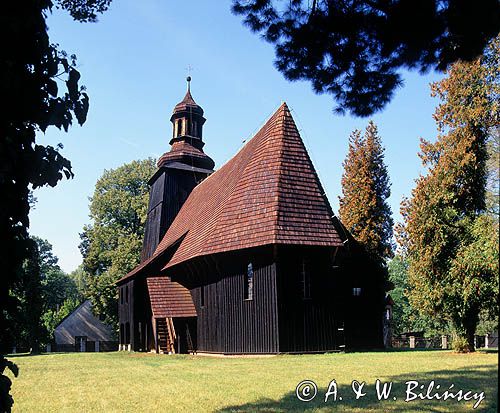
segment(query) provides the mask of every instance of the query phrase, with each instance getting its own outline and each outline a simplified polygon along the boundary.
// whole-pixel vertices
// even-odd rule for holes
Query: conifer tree
[[[486,213],[485,192],[487,179],[487,147],[488,135],[499,122],[498,99],[498,90],[500,75],[499,43],[497,39],[483,57],[471,63],[456,63],[448,73],[448,77],[432,85],[432,94],[442,100],[434,115],[440,133],[435,143],[422,140],[420,156],[428,172],[417,179],[411,198],[403,201],[401,211],[405,222],[397,232],[408,258],[408,279],[410,286],[409,297],[411,304],[422,312],[444,318],[449,321],[454,329],[456,349],[462,351],[474,351],[474,335],[480,311],[486,308],[498,312],[498,222]]]
[[[376,125],[370,121],[363,137],[359,130],[355,130],[350,137],[348,154],[343,164],[344,168],[342,179],[342,197],[339,197],[340,205],[339,213],[341,221],[351,233],[366,249],[375,258],[381,262],[392,256],[392,230],[393,222],[390,209],[387,200],[390,195],[390,183],[387,168],[384,162],[384,149]]]

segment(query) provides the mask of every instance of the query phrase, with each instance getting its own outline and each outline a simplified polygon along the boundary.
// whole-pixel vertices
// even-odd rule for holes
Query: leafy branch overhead
[[[384,108],[402,82],[401,69],[414,69],[423,72],[433,69],[444,70],[458,60],[472,60],[481,54],[488,41],[497,35],[500,29],[500,3],[496,0],[484,0],[480,2],[440,0],[348,0],[344,1],[318,0],[233,0],[232,10],[236,14],[244,16],[244,24],[275,46],[276,59],[275,64],[288,80],[306,80],[311,82],[315,92],[331,94],[336,102],[335,110],[341,113],[348,112],[360,116],[367,116]]]

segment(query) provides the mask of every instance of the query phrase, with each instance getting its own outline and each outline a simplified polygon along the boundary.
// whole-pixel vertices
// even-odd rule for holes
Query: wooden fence
[[[436,337],[428,338],[412,336],[407,337],[392,338],[392,348],[428,349],[447,349],[451,348],[451,339],[447,336]],[[474,340],[475,344],[475,348],[498,348],[498,334],[490,335],[482,336],[476,335]]]

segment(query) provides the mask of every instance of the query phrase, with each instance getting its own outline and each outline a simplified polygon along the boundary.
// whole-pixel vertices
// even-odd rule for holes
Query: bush
[[[455,335],[453,338],[451,347],[455,352],[460,353],[467,353],[471,351],[468,341],[465,337],[460,337],[462,336]]]

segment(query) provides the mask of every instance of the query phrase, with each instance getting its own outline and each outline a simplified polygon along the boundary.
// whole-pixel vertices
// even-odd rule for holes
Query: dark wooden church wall
[[[338,286],[338,276],[332,265],[333,259],[333,250],[324,248],[298,247],[283,246],[278,248],[278,269],[277,273],[279,328],[279,352],[316,352],[342,350],[344,342],[343,331],[338,329],[343,328],[342,298]],[[302,268],[303,259],[306,259],[306,270],[309,274],[310,294],[304,295]]]
[[[127,281],[119,286],[118,314],[119,318],[119,340],[120,344],[132,344],[133,348],[134,341],[133,334],[132,334],[134,322],[134,280]]]
[[[152,316],[151,307],[149,299],[149,293],[147,288],[146,279],[143,277],[139,277],[135,280],[133,301],[134,307],[134,324],[132,329],[134,338],[133,347],[133,351],[148,351],[154,348],[154,337],[152,337]]]
[[[147,351],[153,349],[154,345],[152,334],[151,315],[151,310],[147,288],[144,278],[140,277],[129,281],[119,286],[118,314],[119,318],[119,340],[120,344],[130,344],[133,351]]]
[[[346,342],[347,349],[370,349],[383,347],[383,328],[382,321],[384,306],[384,278],[380,271],[371,263],[361,257],[346,263],[345,269],[350,275],[346,294],[347,306],[349,310],[346,314],[345,320]],[[355,287],[361,287],[361,292],[360,296],[354,296],[352,290]]]
[[[239,257],[231,257],[229,261],[221,259],[222,264],[217,266],[219,272],[213,281],[209,282],[203,287],[195,287],[191,291],[197,312],[197,335],[198,351],[214,352],[231,354],[246,353],[278,353],[278,330],[276,288],[275,281],[276,267],[270,255],[264,260],[256,255],[252,257],[242,252]],[[253,266],[253,300],[244,300],[244,291],[246,280],[247,266],[251,261]],[[204,294],[204,306],[200,306],[202,289]]]
[[[150,257],[154,252],[161,239],[183,205],[192,190],[207,174],[195,172],[183,169],[167,168],[163,167],[155,174],[150,181],[151,185],[147,219],[145,226],[145,232],[141,257],[141,262]]]
[[[345,342],[346,350],[355,350],[379,348],[383,346],[382,331],[382,321],[384,305],[385,285],[384,270],[373,263],[366,254],[358,247],[349,247],[340,249],[336,257],[337,270],[336,299],[341,305],[340,311],[344,322]],[[353,288],[361,288],[361,294],[357,296],[353,294]]]

